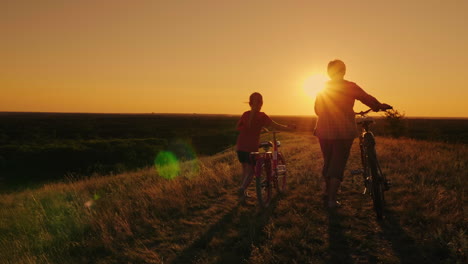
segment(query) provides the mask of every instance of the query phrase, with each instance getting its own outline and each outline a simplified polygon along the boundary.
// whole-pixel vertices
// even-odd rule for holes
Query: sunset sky
[[[0,0],[0,111],[140,113],[191,113],[240,114],[249,108],[246,102],[250,93],[257,91],[264,95],[264,111],[271,115],[313,115],[314,96],[317,88],[313,80],[312,88],[304,84],[326,73],[326,64],[337,57],[347,64],[347,79],[353,81],[381,101],[392,105],[409,116],[438,117],[468,117],[468,86],[466,80],[468,73],[468,0],[405,0],[383,1],[376,0],[336,1],[263,1],[127,0],[42,0]],[[356,103],[355,110],[365,110],[365,106]]]

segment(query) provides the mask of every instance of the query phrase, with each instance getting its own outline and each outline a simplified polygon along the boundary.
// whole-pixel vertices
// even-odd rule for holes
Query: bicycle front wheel
[[[268,161],[264,160],[258,160],[255,167],[255,174],[256,186],[257,198],[259,206],[263,208],[268,206],[271,200],[271,192],[272,186],[270,178],[271,174],[271,166]]]
[[[384,194],[383,177],[380,172],[378,163],[375,151],[373,148],[368,150],[368,164],[371,172],[370,179],[370,183],[371,191],[373,202],[375,212],[378,219],[382,219],[384,214],[385,199]]]
[[[286,182],[287,178],[286,167],[285,161],[283,155],[280,153],[278,153],[278,164],[274,179],[275,181],[275,186],[279,194],[286,192]]]

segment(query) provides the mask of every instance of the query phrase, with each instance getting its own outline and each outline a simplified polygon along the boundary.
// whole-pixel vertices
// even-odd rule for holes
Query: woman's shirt
[[[243,114],[237,124],[237,128],[240,132],[237,139],[236,148],[237,151],[254,152],[258,151],[260,140],[260,133],[262,128],[270,125],[273,121],[263,112],[256,112],[250,121],[250,117],[251,111],[247,111],[243,113]]]
[[[374,97],[366,93],[364,90],[354,83],[346,80],[332,80],[326,83],[326,87],[317,95],[315,103],[315,111],[318,117],[315,130],[315,135],[321,139],[349,139],[357,137],[357,130],[355,120],[355,114],[353,108],[355,100],[359,100],[366,105],[374,109],[378,108],[380,104]]]

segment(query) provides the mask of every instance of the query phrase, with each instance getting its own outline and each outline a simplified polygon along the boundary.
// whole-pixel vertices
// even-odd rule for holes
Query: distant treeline
[[[69,173],[84,175],[95,173],[107,173],[111,171],[118,172],[145,166],[151,163],[158,151],[167,147],[167,140],[154,138],[146,139],[121,139],[99,140],[73,140],[57,141],[53,143],[39,144],[32,143],[15,145],[9,144],[0,146],[0,162],[1,174],[5,174],[6,177],[21,181],[28,180],[47,180],[61,178],[64,174]]]
[[[403,136],[415,139],[434,141],[438,141],[447,143],[464,144],[468,144],[468,118],[464,119],[444,119],[412,118],[408,118],[403,120],[404,121],[405,131]]]
[[[403,118],[399,124],[401,126],[401,130],[398,136],[422,140],[435,141],[458,144],[468,144],[468,118],[464,119],[457,119],[443,118],[439,119],[423,118]],[[288,124],[293,123],[297,125],[298,131],[307,131],[312,133],[315,125],[316,119],[315,117],[296,117],[278,116],[273,119],[281,123]],[[371,128],[375,135],[388,137],[393,136],[394,127],[390,127],[396,123],[389,122],[382,114],[381,116],[374,117],[375,122]]]
[[[152,165],[157,154],[161,151],[171,151],[180,159],[191,159],[198,155],[211,155],[235,144],[237,133],[235,127],[240,116],[185,114],[181,115],[173,114],[77,114],[55,113],[0,113],[0,179],[4,182],[32,182],[62,178],[67,174],[88,176],[94,173],[103,174],[113,172],[120,172]],[[400,136],[426,140],[444,141],[450,143],[468,143],[468,119],[409,119],[402,120],[403,129]],[[282,124],[296,124],[298,132],[312,132],[315,124],[315,118],[303,116],[274,116],[273,119]],[[389,123],[383,118],[378,118],[373,130],[377,136],[390,136]]]
[[[103,174],[113,172],[120,172],[152,165],[158,153],[163,150],[172,152],[180,159],[191,159],[198,155],[210,155],[225,149],[234,144],[237,134],[235,127],[238,117],[207,115],[109,114],[73,114],[51,113],[0,113],[0,180],[9,184],[44,181],[63,178],[67,174],[75,177],[88,176],[94,173]]]

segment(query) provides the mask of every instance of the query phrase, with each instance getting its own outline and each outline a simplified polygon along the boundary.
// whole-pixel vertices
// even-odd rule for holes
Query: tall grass
[[[181,164],[181,176],[174,180],[166,180],[158,176],[156,170],[150,168],[132,173],[96,178],[76,182],[47,185],[40,189],[0,196],[0,258],[14,263],[31,263],[44,262],[65,263],[86,261],[98,256],[120,255],[131,244],[138,244],[138,241],[147,237],[164,237],[164,233],[159,230],[161,226],[170,225],[172,220],[203,204],[198,198],[215,197],[226,191],[226,186],[232,183],[232,175],[238,175],[239,168],[235,162],[233,152],[210,158],[203,158]]]
[[[394,192],[390,192],[393,200],[401,202],[395,206],[395,210],[403,212],[400,217],[404,225],[411,226],[413,235],[423,241],[432,241],[424,245],[427,250],[440,251],[441,256],[462,256],[466,259],[468,254],[467,223],[467,215],[466,182],[468,178],[468,145],[460,145],[418,141],[408,139],[398,140],[381,138],[382,144],[378,147],[378,151],[386,161],[383,171],[389,171],[390,178],[394,178],[396,187]]]
[[[358,263],[357,255],[367,254],[366,250],[382,243],[380,237],[367,238],[367,234],[374,234],[376,223],[371,210],[361,211],[356,206],[344,207],[340,223],[330,222],[320,203],[320,177],[321,155],[316,139],[308,135],[294,135],[282,134],[282,147],[288,162],[289,174],[288,195],[276,201],[267,215],[254,216],[255,203],[251,201],[247,206],[238,207],[235,194],[239,184],[241,171],[234,150],[181,163],[181,174],[171,181],[160,177],[153,167],[129,173],[96,177],[78,181],[49,184],[37,189],[0,195],[0,260],[7,263],[160,263],[192,261],[202,263],[214,263],[223,260],[240,260],[230,255],[233,248],[239,251],[243,261],[254,263],[312,262],[319,263],[334,261],[333,250],[343,253],[350,251],[351,259]],[[447,263],[465,261],[467,256],[467,240],[465,183],[467,179],[468,151],[466,146],[401,139],[377,138],[377,151],[384,171],[395,185],[388,194],[389,210],[397,217],[399,225],[416,243],[422,254],[428,257],[436,256]],[[344,197],[360,187],[348,174],[341,190]],[[393,263],[396,257],[388,250],[377,256],[385,263]],[[348,167],[357,166],[358,162],[357,144],[354,144]],[[348,226],[350,233],[342,234],[327,230],[327,228]],[[343,242],[348,248],[330,244],[333,239]],[[363,204],[371,200],[362,198],[355,203]]]

